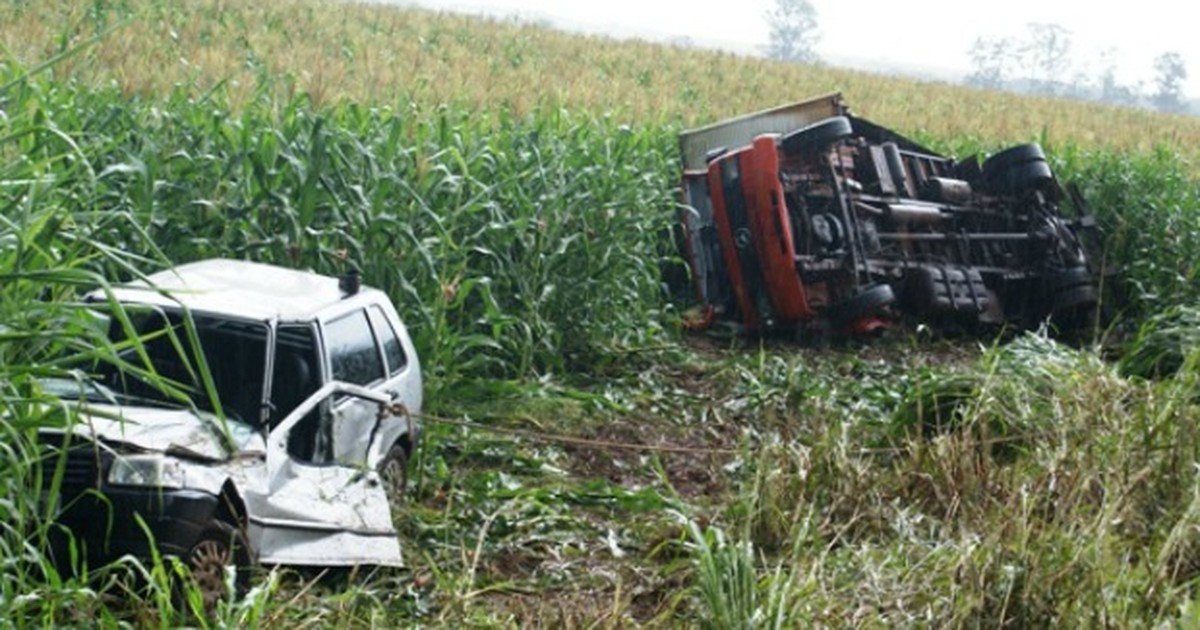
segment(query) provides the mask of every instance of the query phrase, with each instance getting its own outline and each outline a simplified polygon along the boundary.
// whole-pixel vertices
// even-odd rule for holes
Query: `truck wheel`
[[[1008,192],[1019,195],[1030,189],[1039,188],[1054,179],[1048,163],[1035,161],[1013,167],[1004,174],[1001,181],[1006,182]]]
[[[1020,195],[1033,188],[1039,187],[1054,179],[1043,150],[1038,144],[1031,143],[1016,146],[1000,152],[992,156],[983,163],[981,171],[983,180],[988,189],[995,194],[1008,195]]]
[[[896,298],[892,287],[886,283],[867,288],[850,298],[829,306],[826,310],[826,316],[833,325],[840,327],[849,326],[862,319],[877,314],[883,307],[895,302]]]
[[[982,173],[985,179],[991,179],[1010,169],[1011,167],[1031,162],[1040,161],[1044,163],[1046,156],[1042,148],[1037,143],[1029,143],[1015,146],[997,153],[985,160],[982,166]]]
[[[825,148],[839,140],[849,137],[853,132],[851,122],[844,116],[833,117],[784,135],[781,140],[781,145],[784,151],[790,153],[812,153]]]
[[[191,572],[194,585],[201,595],[205,614],[210,615],[216,611],[217,604],[231,596],[226,587],[226,571],[231,568],[236,571],[233,596],[242,596],[248,591],[249,581],[250,557],[247,544],[241,531],[224,521],[213,519],[202,532],[187,554],[187,564]]]
[[[1083,266],[1054,272],[1046,275],[1042,281],[1043,293],[1046,297],[1040,318],[1048,317],[1058,331],[1065,334],[1086,333],[1089,326],[1094,323],[1095,310],[1099,303],[1099,295],[1090,272]]]
[[[1046,284],[1055,292],[1081,285],[1091,285],[1093,281],[1092,275],[1086,267],[1076,267],[1069,269],[1049,274],[1046,279]]]
[[[1052,312],[1062,312],[1077,308],[1094,306],[1098,300],[1098,295],[1090,272],[1083,266],[1055,273],[1046,278],[1045,284],[1049,290],[1049,294]]]
[[[398,443],[391,447],[379,467],[379,472],[389,503],[394,513],[396,508],[405,498],[407,486],[407,474],[408,454],[402,444]]]

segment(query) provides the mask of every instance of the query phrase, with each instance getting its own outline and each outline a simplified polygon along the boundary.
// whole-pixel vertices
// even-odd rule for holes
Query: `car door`
[[[402,404],[409,413],[404,417],[396,416],[383,419],[378,430],[382,438],[376,445],[383,450],[372,455],[381,458],[394,443],[404,434],[415,430],[416,415],[420,413],[422,401],[422,386],[419,362],[406,331],[390,303],[377,303],[366,307],[372,330],[384,356],[386,375],[379,389],[395,402]]]
[[[322,323],[324,343],[329,364],[329,374],[332,382],[342,382],[376,391],[385,391],[388,374],[382,351],[373,332],[366,308],[358,307]],[[365,465],[376,424],[377,406],[369,401],[351,396],[342,395],[334,398],[332,405],[332,451],[334,461],[342,465],[359,466]]]
[[[317,566],[342,566],[363,564],[401,566],[402,558],[392,519],[387,495],[376,471],[378,462],[364,454],[374,450],[369,443],[363,447],[363,466],[305,461],[295,456],[291,433],[313,417],[310,412],[332,413],[330,401],[352,399],[373,408],[377,424],[389,415],[389,398],[384,394],[350,384],[331,382],[323,386],[287,415],[268,435],[264,475],[246,491],[249,541],[263,564],[291,564]],[[376,427],[371,427],[367,433],[377,434]]]

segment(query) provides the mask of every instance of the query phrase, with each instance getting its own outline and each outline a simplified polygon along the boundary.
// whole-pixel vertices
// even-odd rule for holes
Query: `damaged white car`
[[[47,452],[42,464],[43,484],[58,486],[56,559],[95,566],[126,554],[148,558],[151,546],[188,562],[207,599],[223,596],[225,567],[257,563],[312,566],[401,565],[402,558],[391,511],[405,489],[407,463],[418,438],[422,395],[420,366],[406,329],[385,293],[360,286],[356,275],[336,278],[243,261],[211,260],[181,266],[113,290],[122,307],[109,314],[109,335],[123,360],[97,365],[91,380],[47,382],[64,399],[78,405],[80,420],[68,430],[43,430],[39,437]],[[88,297],[101,308],[110,298],[98,291]]]

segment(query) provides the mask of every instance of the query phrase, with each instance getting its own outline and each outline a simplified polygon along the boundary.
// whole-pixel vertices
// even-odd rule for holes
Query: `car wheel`
[[[405,498],[407,487],[407,474],[408,454],[402,444],[397,443],[391,447],[379,467],[379,472],[389,503],[394,510]]]
[[[213,520],[202,532],[187,554],[187,564],[191,572],[194,586],[200,593],[205,613],[211,615],[219,603],[231,596],[226,586],[226,572],[231,568],[236,571],[234,596],[241,596],[248,590],[250,561],[248,546],[241,531],[222,520]]]
[[[784,135],[781,140],[781,145],[784,151],[790,153],[812,153],[825,148],[837,141],[848,137],[853,134],[852,126],[848,118],[841,116],[824,120],[796,131]]]

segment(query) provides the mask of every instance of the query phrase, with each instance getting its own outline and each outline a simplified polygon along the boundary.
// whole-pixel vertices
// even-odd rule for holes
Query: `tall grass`
[[[1200,452],[1194,396],[1195,372],[1187,370],[1165,381],[1128,380],[1094,354],[1067,348],[1032,335],[989,350],[973,361],[927,369],[925,376],[908,381],[907,394],[899,401],[868,384],[857,384],[831,365],[798,358],[785,359],[797,370],[807,370],[808,387],[841,381],[833,402],[861,401],[896,414],[889,422],[873,423],[852,407],[830,407],[817,419],[794,418],[788,426],[804,423],[810,430],[793,442],[763,444],[752,470],[741,476],[742,490],[719,519],[727,531],[745,531],[738,543],[697,545],[692,553],[697,563],[728,563],[715,584],[701,567],[696,577],[697,605],[702,618],[750,609],[782,565],[791,570],[783,598],[794,603],[790,613],[802,624],[913,626],[1133,626],[1182,623],[1196,595],[1196,458]],[[922,402],[943,385],[954,395],[955,423],[939,423],[937,431],[911,430],[913,410],[934,411]],[[785,394],[795,381],[786,372],[758,370],[756,388]],[[898,362],[888,369],[901,388],[914,365]],[[759,582],[736,580],[749,561]],[[932,425],[937,416],[917,416]],[[747,549],[764,550],[759,559]]]
[[[7,63],[13,74],[71,50],[98,32],[104,40],[48,68],[60,82],[110,86],[105,97],[79,96],[74,124],[114,143],[98,173],[117,206],[137,208],[137,216],[186,208],[186,221],[158,219],[165,242],[188,241],[185,258],[225,250],[333,270],[344,253],[365,266],[364,254],[401,237],[360,233],[368,218],[411,226],[410,242],[443,229],[470,231],[470,243],[457,233],[449,241],[487,266],[501,265],[509,240],[535,241],[532,225],[550,240],[571,230],[579,208],[530,209],[534,205],[586,203],[588,234],[621,229],[632,213],[663,219],[674,177],[673,135],[677,128],[838,89],[861,113],[960,155],[1035,139],[1048,146],[1063,179],[1081,184],[1100,218],[1106,238],[1100,264],[1119,286],[1109,306],[1133,318],[1196,298],[1197,195],[1193,174],[1200,119],[986,92],[825,68],[781,64],[727,54],[563,34],[537,26],[384,6],[297,0],[275,3],[143,0],[25,3],[7,0],[0,27],[12,55]],[[483,337],[525,340],[498,359],[519,373],[564,366],[548,354],[572,354],[535,315],[541,298],[492,274],[466,274],[461,259],[404,279],[422,296],[438,286],[449,301],[448,310],[512,298],[523,303],[518,309],[500,305],[511,330],[475,338],[487,363],[497,360]],[[558,281],[550,298],[576,305],[601,293],[572,294]],[[421,212],[444,214],[450,205],[459,206],[455,225],[433,224]],[[481,220],[507,227],[508,234],[484,235],[474,228]],[[647,295],[644,282],[609,284],[630,287],[635,304]],[[578,262],[583,243],[573,242],[558,260]],[[522,276],[542,287],[548,279],[545,265]],[[610,252],[630,260],[647,254],[642,245]],[[117,95],[146,104],[131,109],[115,106]],[[432,333],[449,320],[434,317],[422,324]],[[315,239],[327,243],[322,251],[304,251]],[[565,221],[546,221],[545,212],[562,213]],[[11,142],[6,149],[13,157],[24,147]],[[480,308],[454,317],[477,317]],[[530,349],[544,344],[540,359]]]
[[[71,419],[54,397],[43,394],[38,380],[49,376],[75,378],[80,361],[109,353],[103,330],[76,300],[82,290],[107,284],[99,268],[125,266],[132,262],[126,254],[94,239],[92,235],[129,218],[117,213],[98,215],[91,210],[95,201],[95,151],[86,150],[31,101],[44,95],[45,84],[15,81],[14,72],[6,72],[0,90],[5,113],[0,123],[0,154],[6,157],[0,168],[0,389],[0,425],[4,446],[0,451],[0,472],[5,480],[0,495],[5,517],[0,525],[0,557],[5,568],[0,583],[0,616],[14,624],[76,624],[91,620],[113,620],[97,591],[86,581],[59,574],[46,555],[45,545],[55,493],[50,466],[43,477],[34,438],[37,428],[64,425]]]

